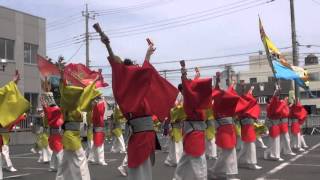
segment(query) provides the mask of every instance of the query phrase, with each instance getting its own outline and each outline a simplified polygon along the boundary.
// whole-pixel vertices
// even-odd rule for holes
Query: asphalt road
[[[263,160],[263,149],[257,148],[258,164],[264,168],[261,170],[257,170],[239,169],[239,173],[238,177],[243,180],[260,179],[280,179],[297,180],[320,179],[320,136],[305,136],[307,143],[309,147],[306,152],[297,154],[297,156],[282,156],[286,161],[279,162]],[[38,156],[31,153],[30,151],[31,145],[17,145],[10,147],[11,157],[14,165],[18,170],[17,172],[13,173],[4,170],[4,177],[10,179],[33,180],[55,180],[55,173],[48,171],[49,164],[36,163]],[[126,178],[121,176],[117,169],[117,167],[121,164],[124,154],[115,154],[109,152],[110,144],[106,143],[106,161],[109,166],[89,165],[92,180],[125,180]],[[163,152],[159,151],[156,154],[156,163],[153,169],[153,180],[171,180],[173,176],[175,168],[165,166],[163,162],[167,154]],[[208,165],[214,165],[214,160],[208,161]],[[13,177],[17,175],[22,175],[19,177]],[[264,141],[267,145],[267,140]]]

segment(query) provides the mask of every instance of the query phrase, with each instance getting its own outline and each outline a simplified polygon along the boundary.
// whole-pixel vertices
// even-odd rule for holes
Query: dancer
[[[241,167],[245,167],[251,169],[258,170],[262,168],[262,167],[257,165],[256,148],[255,143],[256,139],[256,135],[254,127],[254,123],[258,118],[260,114],[260,107],[256,100],[253,96],[252,94],[254,87],[255,86],[251,86],[251,87],[247,94],[246,94],[242,96],[249,104],[248,108],[241,114],[239,116],[241,127],[241,136],[243,143],[242,147],[238,155],[238,160],[240,168]]]
[[[120,152],[121,153],[126,153],[126,149],[124,140],[123,135],[122,126],[126,121],[125,117],[124,117],[119,108],[117,104],[114,109],[113,116],[112,121],[113,119],[113,128],[112,132],[114,136],[113,140],[113,144],[111,148],[111,152],[116,153]]]
[[[103,33],[98,24],[95,24],[94,27],[101,37],[102,42],[106,45],[109,55],[108,59],[112,69],[112,88],[115,99],[119,106],[121,111],[128,121],[128,123],[132,129],[132,133],[129,139],[128,146],[128,180],[152,180],[152,165],[155,159],[154,154],[156,147],[156,135],[153,128],[152,115],[156,115],[160,119],[164,119],[169,113],[170,109],[173,105],[178,92],[176,88],[170,84],[167,80],[160,76],[154,67],[150,63],[150,59],[155,50],[153,43],[149,43],[149,45],[143,65],[140,67],[136,65],[129,59],[122,60],[113,54],[108,37]]]

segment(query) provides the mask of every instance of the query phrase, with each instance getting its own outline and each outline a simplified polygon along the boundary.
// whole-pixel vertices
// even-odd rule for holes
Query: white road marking
[[[24,173],[26,174],[21,174],[9,176],[3,177],[3,179],[9,179],[13,178],[22,177],[30,175],[30,173]]]
[[[29,167],[25,167],[27,168],[23,168],[21,169],[30,170],[48,170],[48,168],[39,168]]]
[[[17,157],[24,156],[33,155],[37,155],[33,153],[23,153],[21,154],[11,154],[11,157]]]
[[[305,166],[316,167],[320,167],[320,165],[318,164],[300,164],[294,163],[296,164],[291,164],[289,165],[296,166]]]
[[[266,179],[266,177],[270,176],[281,170],[287,166],[292,164],[293,162],[307,154],[313,150],[319,147],[320,145],[320,143],[319,143],[315,145],[309,149],[302,153],[298,155],[297,155],[289,160],[283,163],[282,163],[271,170],[264,174],[258,178],[256,179],[258,180],[262,180]]]
[[[9,157],[12,159],[38,159],[38,157],[21,157],[17,156],[19,157]]]

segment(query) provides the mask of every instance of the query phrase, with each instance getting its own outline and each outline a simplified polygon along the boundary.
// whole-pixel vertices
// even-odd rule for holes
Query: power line
[[[66,62],[67,63],[71,60],[72,60],[73,57],[77,54],[78,54],[78,53],[84,44],[83,42],[75,52]]]
[[[122,29],[116,30],[109,30],[112,31],[117,31],[118,32],[109,33],[109,36],[113,38],[129,36],[140,34],[144,33],[157,31],[174,28],[187,25],[201,22],[227,15],[231,14],[251,8],[263,5],[272,2],[270,1],[264,0],[260,0],[257,2],[261,1],[265,1],[261,3],[253,3],[255,5],[247,6],[251,4],[252,4],[252,2],[232,7],[218,11],[216,11],[204,14],[200,14],[196,16],[192,16],[189,18],[184,18],[187,16],[183,16],[167,20],[163,20],[152,23],[145,24],[128,27],[126,28],[131,28],[133,29],[120,30]],[[168,21],[173,21],[171,22],[166,22]],[[200,13],[202,12],[197,12]],[[194,14],[196,13],[191,13]]]
[[[141,10],[144,9],[159,6],[166,4],[173,1],[173,0],[160,0],[156,1],[155,1],[143,3],[131,6],[117,8],[117,9],[99,10],[91,11],[95,13],[96,13],[97,16],[102,16],[109,15],[120,14],[124,12],[133,11]]]

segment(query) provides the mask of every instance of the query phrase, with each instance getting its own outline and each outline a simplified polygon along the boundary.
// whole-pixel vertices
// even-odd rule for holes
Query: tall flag
[[[285,58],[281,53],[279,50],[269,38],[266,34],[265,32],[260,17],[259,20],[259,25],[261,38],[265,48],[268,59],[270,66],[271,67],[274,74],[275,78],[280,79],[293,80],[298,83],[299,86],[305,89],[308,89],[308,83],[309,85],[308,76],[308,72],[304,69],[301,67],[291,65]]]
[[[67,65],[66,65],[64,69],[64,77],[67,82],[68,83],[72,85],[81,87],[85,87],[89,85],[98,77],[99,77],[99,79],[96,83],[96,88],[109,86],[108,85],[103,79],[101,71],[95,71],[91,70],[84,65],[82,64],[75,64],[71,63]],[[37,59],[38,67],[40,72],[43,77],[47,77],[51,80],[49,81],[55,86],[59,86],[60,72],[57,66],[45,58],[39,55],[38,54]]]
[[[84,87],[85,87],[91,84],[95,79],[99,77],[99,79],[96,83],[96,88],[109,86],[108,85],[104,80],[101,71],[97,71],[91,70],[89,68],[82,64],[75,64],[71,63],[64,67],[64,76],[67,81],[67,83],[69,83],[75,86]]]

